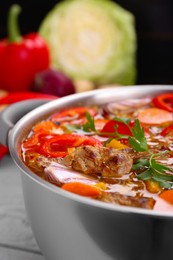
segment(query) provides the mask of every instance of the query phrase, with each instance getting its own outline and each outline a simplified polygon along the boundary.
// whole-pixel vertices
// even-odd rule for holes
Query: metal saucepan
[[[25,204],[33,232],[40,248],[46,259],[51,260],[144,260],[173,260],[173,214],[164,212],[160,212],[123,206],[117,206],[85,198],[65,191],[47,182],[40,178],[28,169],[22,161],[20,154],[21,149],[20,144],[35,123],[47,117],[56,111],[69,107],[81,105],[103,104],[122,99],[141,97],[147,95],[153,95],[165,92],[173,92],[173,86],[161,85],[148,85],[144,86],[140,86],[118,87],[107,89],[98,90],[72,95],[43,104],[45,100],[40,101],[32,100],[17,103],[9,107],[0,114],[0,142],[4,144],[8,145],[10,153],[14,161],[20,170]]]

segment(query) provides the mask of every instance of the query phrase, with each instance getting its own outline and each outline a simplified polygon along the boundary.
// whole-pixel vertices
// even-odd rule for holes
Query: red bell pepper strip
[[[0,144],[0,159],[2,159],[8,152],[8,148],[5,146]]]
[[[166,110],[170,112],[173,112],[173,93],[163,93],[165,94],[161,94],[153,98],[152,102],[154,105],[155,106],[162,109]]]
[[[21,9],[20,6],[16,5],[12,5],[9,11],[8,22],[8,39],[4,39],[0,41],[0,70],[1,74],[0,79],[0,88],[9,91],[25,91],[30,89],[36,74],[41,71],[48,68],[50,64],[50,56],[48,47],[46,43],[39,34],[33,33],[26,35],[22,37],[19,32],[17,20],[19,14]]]
[[[45,156],[48,157],[58,158],[59,157],[65,157],[68,153],[68,148],[78,147],[79,146],[83,145],[102,146],[102,143],[98,140],[94,138],[86,136],[79,135],[63,134],[62,135],[58,135],[47,140],[41,144],[39,152]]]
[[[173,124],[172,124],[168,126],[162,130],[160,134],[161,136],[165,136],[169,135],[173,136]]]
[[[33,150],[38,151],[40,150],[40,146],[47,140],[56,136],[56,134],[51,134],[47,132],[41,131],[35,133],[23,143],[23,146],[22,144],[23,149],[29,150],[29,149]]]
[[[40,98],[45,99],[52,100],[58,98],[55,96],[41,93],[37,92],[25,91],[23,92],[11,92],[9,93],[5,96],[1,98],[0,99],[0,105],[9,104],[10,104],[21,101],[29,99],[42,99]]]
[[[109,133],[114,133],[115,131],[115,127],[117,127],[117,131],[119,134],[124,135],[132,136],[132,133],[129,128],[125,123],[114,120],[110,120],[103,128],[101,131],[104,135],[105,136],[109,136]],[[115,132],[115,136],[116,138],[116,134]]]

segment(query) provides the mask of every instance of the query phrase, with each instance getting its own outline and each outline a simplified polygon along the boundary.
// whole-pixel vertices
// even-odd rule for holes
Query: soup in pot
[[[115,205],[143,208],[152,210],[173,211],[173,93],[164,93],[154,97],[148,96],[138,99],[130,99],[111,103],[100,106],[97,105],[88,107],[84,106],[65,109],[54,114],[46,120],[40,122],[33,126],[32,130],[27,137],[22,143],[22,158],[25,164],[37,175],[60,188],[70,192],[96,200]]]

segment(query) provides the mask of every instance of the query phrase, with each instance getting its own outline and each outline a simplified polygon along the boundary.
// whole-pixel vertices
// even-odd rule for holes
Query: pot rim
[[[24,163],[20,157],[18,149],[16,149],[16,143],[19,145],[16,141],[20,135],[21,129],[29,122],[34,118],[39,118],[43,116],[48,111],[53,111],[57,108],[63,108],[63,104],[75,103],[76,101],[85,100],[92,97],[94,103],[94,100],[105,100],[106,96],[108,97],[113,96],[112,93],[116,94],[121,91],[121,97],[128,97],[128,92],[131,92],[131,95],[135,94],[136,97],[143,96],[146,94],[150,95],[164,92],[166,91],[173,92],[173,85],[147,84],[149,85],[140,85],[115,87],[113,88],[100,89],[74,94],[51,101],[35,109],[28,113],[19,120],[9,132],[8,137],[8,145],[11,157],[20,170],[28,177],[33,181],[44,188],[58,195],[74,201],[88,206],[97,207],[101,208],[105,210],[127,214],[136,214],[164,218],[173,218],[173,213],[169,212],[161,212],[163,211],[145,209],[112,204],[99,201],[77,195],[64,190],[46,181],[37,175],[28,168]],[[140,87],[140,93],[137,93],[137,91]]]

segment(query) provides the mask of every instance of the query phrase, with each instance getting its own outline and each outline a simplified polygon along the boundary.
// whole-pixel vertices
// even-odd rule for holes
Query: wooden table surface
[[[42,255],[33,235],[26,213],[23,199],[20,175],[16,165],[13,162],[10,156],[5,156],[0,162],[0,260],[46,260]]]

